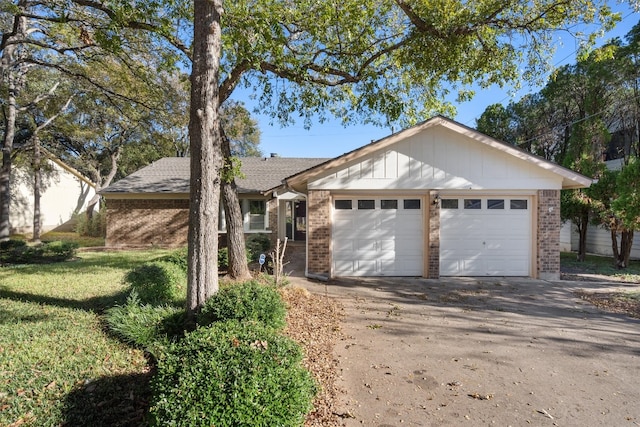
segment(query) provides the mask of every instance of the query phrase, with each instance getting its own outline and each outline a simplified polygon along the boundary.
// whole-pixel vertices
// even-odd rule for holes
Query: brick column
[[[329,191],[321,190],[309,190],[307,198],[307,270],[310,275],[315,275],[329,278],[331,269],[331,256],[330,252],[331,244],[331,210],[330,195]]]
[[[560,231],[561,227],[560,208],[560,190],[540,190],[538,193],[538,202],[537,243],[537,278],[544,280],[560,280]]]
[[[428,252],[427,261],[428,263],[427,268],[426,277],[430,279],[439,279],[439,262],[440,240],[440,204],[439,200],[436,200],[437,191],[430,191],[428,201],[428,221],[427,248]]]

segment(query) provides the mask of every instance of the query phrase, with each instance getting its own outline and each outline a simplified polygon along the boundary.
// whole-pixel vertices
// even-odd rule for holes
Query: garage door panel
[[[459,209],[441,209],[440,248],[440,275],[483,275],[530,276],[531,242],[531,210],[489,209],[485,198],[481,198],[481,209],[463,209],[463,201],[461,197],[458,203]],[[505,197],[504,206],[509,207],[509,198]]]
[[[333,274],[340,276],[421,276],[423,268],[423,209],[404,209],[403,199],[397,199],[397,209],[382,209],[381,198],[375,198],[375,209],[358,209],[344,210],[334,209],[332,234],[333,246]],[[351,206],[358,206],[357,199],[353,198]]]

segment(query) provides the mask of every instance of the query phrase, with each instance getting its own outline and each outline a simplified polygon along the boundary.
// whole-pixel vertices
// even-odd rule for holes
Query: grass
[[[41,235],[41,241],[64,241],[75,242],[81,247],[100,247],[105,246],[105,238],[103,237],[82,236],[74,232],[58,232],[50,231]],[[9,237],[12,239],[28,241],[33,236],[22,234],[14,234]]]
[[[142,351],[133,349],[107,333],[101,318],[102,310],[126,299],[122,277],[130,268],[165,254],[166,251],[105,253],[84,252],[75,261],[43,265],[23,265],[0,268],[0,426],[19,425],[47,426],[70,425],[114,426],[119,425],[143,425],[144,407],[148,394],[148,365]]]
[[[608,276],[628,282],[640,282],[640,260],[634,260],[630,261],[630,265],[625,269],[618,269],[612,257],[599,256],[595,255],[587,255],[585,261],[581,262],[577,261],[576,253],[565,252],[561,254],[561,264],[563,271],[577,272],[585,274],[594,274]]]
[[[41,236],[41,240],[46,241],[57,241],[55,240],[68,241],[77,243],[81,247],[100,247],[105,245],[105,241],[104,237],[100,237],[82,236],[74,232],[47,232]]]

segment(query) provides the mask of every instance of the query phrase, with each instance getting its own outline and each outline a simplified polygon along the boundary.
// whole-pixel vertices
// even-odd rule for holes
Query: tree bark
[[[16,95],[17,91],[15,81],[14,72],[8,69],[8,94],[6,114],[5,127],[2,150],[2,164],[0,168],[0,241],[9,239],[10,235],[10,205],[11,201],[10,190],[10,181],[12,165],[12,160],[13,142],[15,134],[16,114]]]
[[[218,245],[218,213],[220,197],[220,176],[222,165],[218,87],[221,50],[221,26],[222,0],[194,0],[194,27],[193,58],[191,80],[191,101],[189,131],[190,135],[190,166],[191,170],[190,187],[190,205],[188,243],[188,266],[187,308],[188,317],[192,320],[196,312],[218,289],[217,249]]]
[[[227,243],[229,261],[228,274],[231,279],[239,281],[251,279],[251,275],[247,263],[246,249],[242,213],[240,204],[237,193],[237,187],[232,169],[230,142],[221,125],[220,131],[222,146],[222,153],[225,164],[223,176],[221,183],[222,198],[225,211]]]
[[[42,182],[41,167],[40,141],[36,133],[33,138],[33,156],[32,163],[34,175],[34,185],[33,189],[34,193],[33,227],[33,233],[32,240],[38,243],[40,242],[41,228],[41,211],[40,206]]]
[[[621,238],[620,251],[618,259],[618,268],[628,268],[629,264],[633,242],[634,230],[626,230],[621,233]]]
[[[588,211],[585,210],[581,216],[580,221],[578,225],[579,239],[579,243],[577,260],[581,262],[585,261],[586,257],[587,232],[589,220],[588,215]]]
[[[618,247],[617,233],[615,229],[611,227],[610,231],[612,250],[613,257],[616,263],[616,265],[619,268],[620,253]]]

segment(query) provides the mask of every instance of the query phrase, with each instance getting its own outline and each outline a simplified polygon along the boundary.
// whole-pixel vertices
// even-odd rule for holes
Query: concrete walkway
[[[292,267],[292,282],[313,292],[339,299],[345,305],[344,338],[335,349],[341,371],[341,385],[346,391],[343,407],[346,426],[366,425],[375,426],[420,425],[429,426],[474,426],[487,425],[510,426],[640,426],[640,321],[623,316],[604,313],[574,295],[575,290],[640,289],[636,286],[587,282],[548,282],[530,279],[466,278],[435,280],[397,278],[343,279],[325,283],[306,280]]]

